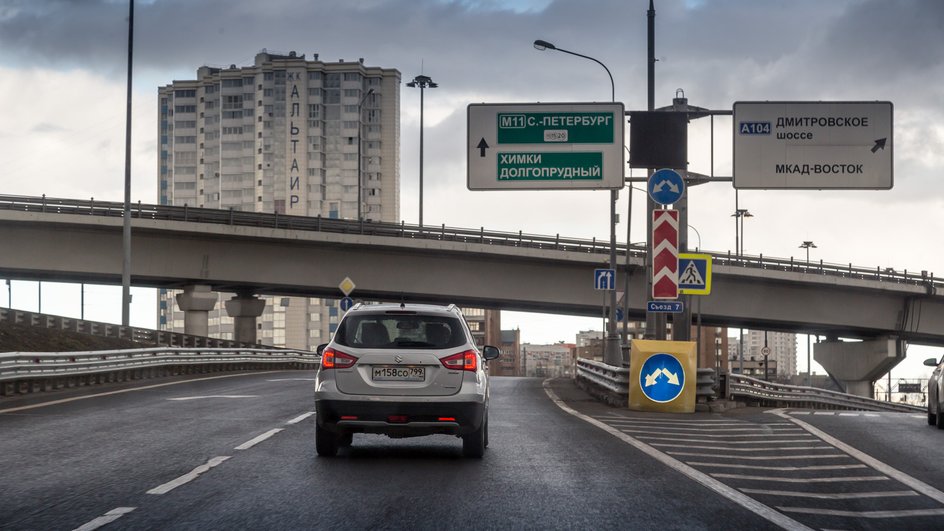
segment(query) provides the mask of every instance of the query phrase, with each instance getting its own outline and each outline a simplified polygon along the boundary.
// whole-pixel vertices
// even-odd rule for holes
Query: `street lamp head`
[[[422,89],[429,88],[437,88],[438,84],[432,81],[430,77],[423,75],[418,75],[411,81],[405,84],[408,87],[414,88],[418,87]]]
[[[801,248],[807,248],[805,249],[813,248],[817,248],[817,246],[811,241],[805,241],[798,247]]]
[[[547,49],[556,50],[556,48],[553,44],[543,40],[538,39],[533,42],[534,48],[540,51],[543,51]]]

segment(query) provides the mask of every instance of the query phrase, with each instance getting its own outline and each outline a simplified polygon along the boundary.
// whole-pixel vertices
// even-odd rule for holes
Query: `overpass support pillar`
[[[894,336],[885,336],[878,339],[859,342],[849,342],[837,341],[818,343],[814,346],[814,359],[827,370],[830,375],[844,385],[847,393],[874,399],[873,384],[905,358],[907,345],[904,341]]]
[[[224,303],[228,315],[234,319],[234,341],[242,343],[256,343],[256,318],[263,314],[265,306],[265,301],[250,294],[239,294]]]
[[[217,301],[217,296],[208,285],[189,285],[184,288],[184,292],[176,295],[177,306],[184,312],[184,334],[206,337],[208,335],[208,312],[214,309]]]

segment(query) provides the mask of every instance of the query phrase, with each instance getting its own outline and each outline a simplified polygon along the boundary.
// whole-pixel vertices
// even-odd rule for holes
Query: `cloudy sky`
[[[267,0],[137,0],[135,16],[133,121],[133,199],[153,203],[157,197],[156,88],[175,79],[192,79],[198,66],[250,65],[261,49],[319,55],[324,61],[365,59],[365,64],[399,69],[405,82],[422,71],[441,85],[426,94],[425,223],[608,239],[607,192],[469,192],[465,185],[466,106],[470,103],[608,101],[611,89],[605,71],[593,62],[531,47],[536,38],[601,60],[613,73],[617,98],[630,110],[646,109],[646,0]],[[944,3],[936,0],[656,0],[656,107],[668,105],[679,88],[694,106],[730,110],[734,101],[760,100],[833,101],[886,100],[894,102],[894,189],[887,191],[740,191],[738,204],[752,213],[745,226],[745,253],[780,257],[801,256],[800,242],[814,240],[813,260],[944,274],[944,182]],[[109,0],[0,0],[0,190],[5,193],[122,200],[128,1]],[[735,248],[734,191],[730,184],[709,184],[690,190],[690,223],[698,232],[703,250],[724,251]],[[404,86],[401,101],[401,218],[417,222],[419,93]],[[506,315],[504,327],[520,324],[525,341],[573,340],[569,331],[600,326],[598,320]],[[691,127],[689,170],[710,173],[710,128],[704,119]],[[731,120],[714,120],[714,174],[731,175]],[[78,314],[74,287],[44,287],[44,311]],[[107,288],[89,288],[99,295],[87,307],[87,317],[111,320],[118,298]],[[154,326],[152,295],[137,291],[133,325]],[[35,310],[35,284],[14,283],[13,306]],[[643,193],[636,193],[631,241],[644,241]],[[940,355],[938,350],[918,349],[911,358]],[[618,207],[626,216],[625,192]]]

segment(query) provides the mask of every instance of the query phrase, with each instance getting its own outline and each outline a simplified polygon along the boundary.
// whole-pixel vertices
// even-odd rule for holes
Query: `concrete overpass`
[[[474,230],[414,226],[137,204],[133,209],[132,252],[132,285],[190,290],[199,299],[199,289],[237,293],[230,315],[253,318],[262,312],[253,295],[288,295],[339,298],[338,284],[348,276],[358,285],[353,296],[366,300],[450,302],[468,306],[591,316],[601,315],[602,295],[592,287],[592,270],[607,264],[608,242]],[[715,254],[712,294],[701,299],[702,324],[786,331],[868,339],[889,337],[917,344],[944,346],[944,283],[930,276],[825,264],[813,265],[760,257],[741,258]],[[0,240],[10,245],[0,256],[0,277],[119,284],[121,272],[121,204],[0,196]],[[623,286],[623,275],[630,275],[630,318],[643,319],[647,299],[643,250],[631,248],[628,274],[623,267],[627,250],[624,244],[620,250],[618,286]]]

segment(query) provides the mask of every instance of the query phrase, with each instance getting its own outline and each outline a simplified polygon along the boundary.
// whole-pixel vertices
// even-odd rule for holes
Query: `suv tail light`
[[[357,358],[348,354],[341,352],[329,347],[324,350],[322,355],[321,366],[322,369],[343,369],[352,367],[357,362]]]
[[[471,371],[473,372],[477,370],[477,364],[478,355],[476,351],[472,350],[468,350],[440,359],[440,360],[444,367],[448,369],[457,370]]]

